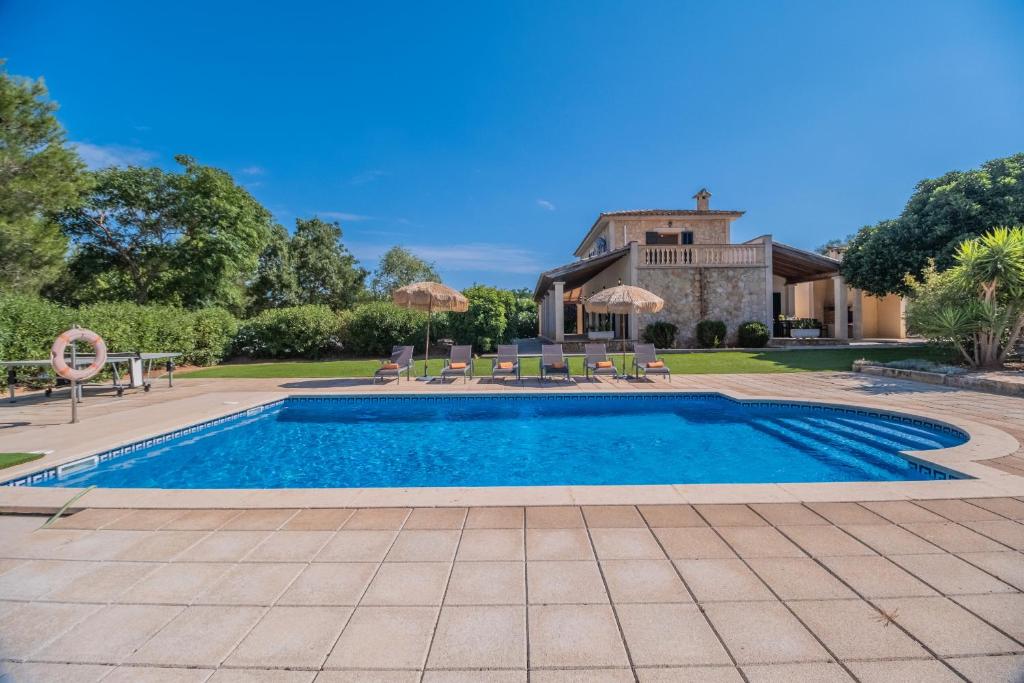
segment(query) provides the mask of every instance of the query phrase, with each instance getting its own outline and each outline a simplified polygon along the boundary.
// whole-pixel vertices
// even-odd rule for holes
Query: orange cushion
[[[399,369],[400,365],[396,363],[389,362],[381,364],[381,369],[392,370]]]
[[[594,365],[598,368],[608,368],[613,367],[613,363],[610,361],[597,361]]]
[[[462,369],[466,368],[466,363],[464,362],[454,362],[450,363],[450,368],[453,369]]]
[[[556,362],[549,365],[549,367],[553,369],[564,369],[566,365],[562,362]]]
[[[655,361],[646,363],[646,368],[660,368],[664,367],[664,362],[659,360]]]
[[[504,361],[497,364],[499,369],[506,370],[512,369],[514,366],[513,362]]]

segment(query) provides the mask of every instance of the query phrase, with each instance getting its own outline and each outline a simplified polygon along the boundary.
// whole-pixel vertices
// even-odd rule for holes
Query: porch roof
[[[613,263],[629,254],[630,247],[626,246],[588,259],[582,259],[569,264],[563,265],[542,273],[539,277],[533,295],[534,300],[539,302],[554,283],[559,281],[564,282],[566,291],[579,287]]]
[[[773,274],[785,278],[788,284],[793,284],[829,278],[838,275],[840,262],[832,258],[777,242],[772,242],[772,254]]]

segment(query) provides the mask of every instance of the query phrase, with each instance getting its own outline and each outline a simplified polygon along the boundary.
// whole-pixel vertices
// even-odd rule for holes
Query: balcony
[[[638,245],[639,255],[638,267],[643,268],[702,267],[748,267],[765,266],[765,247],[761,244],[708,244],[704,245]]]

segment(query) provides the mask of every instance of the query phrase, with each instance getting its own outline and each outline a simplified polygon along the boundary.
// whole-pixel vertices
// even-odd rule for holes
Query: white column
[[[861,339],[864,337],[863,330],[863,311],[862,290],[854,288],[850,290],[852,311],[852,337],[855,339]]]
[[[835,322],[834,327],[834,334],[836,339],[848,339],[847,306],[847,289],[845,280],[842,276],[838,275],[832,278],[834,290],[834,318]]]
[[[584,334],[584,320],[583,305],[582,301],[576,304],[576,334]]]
[[[773,323],[773,298],[774,288],[773,265],[773,241],[771,235],[766,235],[763,239],[765,274],[765,307],[764,320],[770,337],[772,337],[774,328]]]
[[[901,297],[899,307],[899,338],[904,340],[907,336],[907,328],[906,315],[908,298],[904,297]]]
[[[552,299],[554,310],[554,335],[553,339],[557,342],[564,342],[564,282],[555,282]]]
[[[796,316],[796,285],[787,284],[785,287],[784,314],[788,316]]]

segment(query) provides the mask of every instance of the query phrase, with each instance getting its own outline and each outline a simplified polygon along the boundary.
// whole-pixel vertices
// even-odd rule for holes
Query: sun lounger
[[[655,348],[653,344],[636,344],[634,348],[634,354],[633,365],[634,373],[638,379],[642,374],[645,378],[649,375],[665,375],[670,383],[671,381],[671,373],[669,368],[660,360],[657,357]]]
[[[449,359],[445,360],[445,366],[441,373],[441,378],[442,382],[448,377],[462,377],[465,384],[473,375],[472,348],[469,344],[462,346],[452,346]]]
[[[566,380],[571,381],[571,376],[568,363],[564,356],[561,343],[552,345],[543,345],[540,371],[542,382],[549,374],[564,374]]]
[[[516,380],[521,382],[520,365],[517,345],[498,345],[496,357],[493,362],[492,371],[491,375],[493,380],[500,376],[503,377],[515,376]]]
[[[383,380],[386,378],[392,377],[400,381],[401,372],[405,371],[407,375],[407,379],[411,380],[411,376],[413,363],[413,346],[394,346],[390,358],[386,361],[382,361],[381,366],[374,374],[373,379],[374,384],[379,379]]]
[[[584,366],[587,379],[592,375],[607,375],[618,377],[619,373],[613,362],[609,359],[606,345],[597,343],[589,343],[585,345],[585,353]]]

